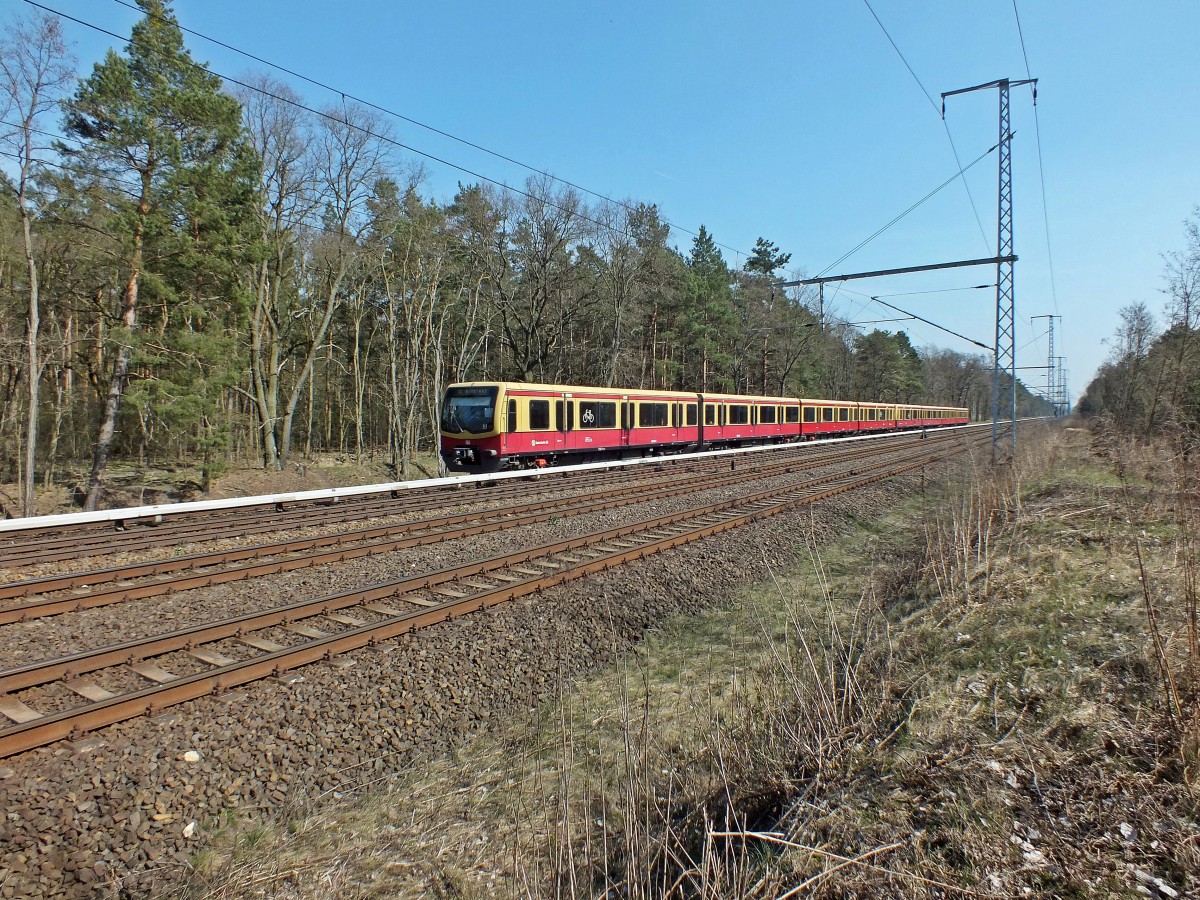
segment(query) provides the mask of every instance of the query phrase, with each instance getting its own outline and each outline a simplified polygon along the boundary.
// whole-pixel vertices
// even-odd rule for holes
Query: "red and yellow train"
[[[968,409],[918,405],[649,390],[496,382],[470,382],[448,386],[441,411],[441,455],[449,471],[480,473],[516,468],[529,468],[772,443],[792,442],[829,435],[841,435],[968,424]]]

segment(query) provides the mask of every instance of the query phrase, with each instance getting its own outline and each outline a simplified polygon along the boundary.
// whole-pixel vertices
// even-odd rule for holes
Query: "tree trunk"
[[[39,353],[38,339],[40,328],[39,288],[36,261],[34,256],[29,211],[26,206],[24,193],[25,179],[23,174],[18,204],[23,230],[25,252],[29,282],[28,312],[26,341],[27,357],[28,418],[25,447],[25,457],[21,488],[23,516],[36,515],[34,492],[40,385],[42,368]]]
[[[127,340],[121,344],[114,366],[102,414],[84,507],[85,511],[95,511],[102,491],[116,425],[116,420],[126,383],[131,353],[131,348]],[[145,217],[148,212],[146,194],[149,184],[149,175],[143,176],[143,193],[133,237],[133,252],[131,260],[131,274],[124,293],[124,303],[122,323],[129,332],[135,329],[140,271],[142,263]]]
[[[281,464],[276,437],[279,386],[278,361],[279,353],[278,338],[271,315],[270,310],[278,282],[270,274],[267,261],[263,261],[259,269],[255,308],[251,321],[251,349],[250,368],[264,470],[280,470]]]

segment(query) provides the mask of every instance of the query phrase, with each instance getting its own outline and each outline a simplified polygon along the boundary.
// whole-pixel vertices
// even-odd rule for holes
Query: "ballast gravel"
[[[764,578],[767,561],[780,568],[836,531],[849,518],[869,518],[924,484],[915,474],[892,480],[566,584],[539,595],[472,614],[286,676],[103,729],[74,746],[64,742],[0,761],[0,898],[152,896],[178,886],[209,835],[229,823],[300,811],[373,783],[465,741],[493,720],[524,713],[573,677],[596,669],[631,648],[644,633],[668,617],[722,603],[747,581]],[[17,652],[25,660],[156,632],[167,619],[174,627],[311,596],[343,586],[481,558],[554,539],[699,504],[693,499],[666,501],[556,522],[406,552],[163,598],[96,610],[8,629],[20,647],[2,651],[8,666]]]

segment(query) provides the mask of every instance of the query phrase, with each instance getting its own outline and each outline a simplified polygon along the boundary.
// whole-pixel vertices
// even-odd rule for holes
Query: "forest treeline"
[[[1142,436],[1166,430],[1181,440],[1184,446],[1194,450],[1200,440],[1200,248],[1200,205],[1185,224],[1185,248],[1165,254],[1164,288],[1165,302],[1159,319],[1145,302],[1134,302],[1120,309],[1120,321],[1110,346],[1109,358],[1096,374],[1077,405],[1077,413],[1088,418],[1102,418],[1121,431]]]
[[[382,454],[403,478],[414,453],[433,444],[439,395],[452,380],[503,379],[944,403],[969,406],[976,417],[989,415],[991,358],[948,351],[917,352],[906,335],[817,320],[809,294],[772,288],[791,256],[763,238],[740,268],[732,268],[703,225],[686,251],[670,245],[670,229],[653,203],[595,201],[547,176],[532,177],[517,192],[462,182],[449,199],[427,196],[423,169],[400,153],[384,116],[349,102],[313,109],[291,87],[265,74],[245,74],[231,87],[192,59],[171,8],[161,0],[138,0],[144,13],[127,45],[79,76],[56,18],[38,14],[11,25],[4,39],[0,261],[0,476],[19,483],[23,510],[31,510],[36,485],[70,480],[83,486],[89,508],[101,503],[109,458],[196,461],[207,476],[236,459],[281,469],[293,456],[335,450],[362,457]],[[1020,387],[1022,413],[1047,408]]]

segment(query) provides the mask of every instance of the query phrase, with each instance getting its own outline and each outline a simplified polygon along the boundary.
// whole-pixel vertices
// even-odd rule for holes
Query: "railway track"
[[[730,456],[695,459],[664,457],[652,465],[578,472],[547,470],[479,487],[437,485],[323,500],[186,513],[175,516],[133,517],[107,524],[89,523],[76,526],[44,526],[0,534],[0,569],[19,569],[96,556],[142,552],[191,543],[211,542],[214,532],[226,539],[333,526],[372,519],[410,516],[452,505],[489,506],[531,496],[586,490],[607,484],[639,482],[654,479],[663,471],[699,473],[728,467]],[[815,450],[812,444],[797,444],[776,450],[787,455],[844,455],[846,449]],[[914,433],[901,433],[880,442],[916,440]],[[762,464],[753,456],[741,457],[739,467]],[[776,457],[775,452],[758,457]]]
[[[929,439],[891,452],[889,459],[853,463],[852,471],[818,477],[791,487],[768,490],[468,564],[348,590],[284,606],[11,669],[0,672],[0,711],[14,723],[0,730],[0,757],[8,756],[210,694],[224,692],[265,677],[280,676],[296,668],[364,648],[387,651],[391,638],[448,618],[529,595],[600,570],[655,553],[941,461],[967,447],[972,440],[950,435],[946,441]],[[105,673],[118,673],[109,684],[137,679],[138,687],[117,691],[104,687]]]
[[[667,480],[603,488],[586,495],[573,495],[548,502],[536,500],[491,509],[450,514],[415,521],[306,538],[16,581],[0,586],[0,601],[39,596],[0,608],[0,625],[263,576],[477,535],[573,515],[586,514],[726,486],[751,479],[762,479],[800,472],[838,462],[861,460],[895,452],[896,446],[865,446],[847,452],[811,454],[777,460],[746,470],[731,470],[728,464],[699,473],[673,473]],[[926,445],[931,448],[956,438],[943,434]]]

